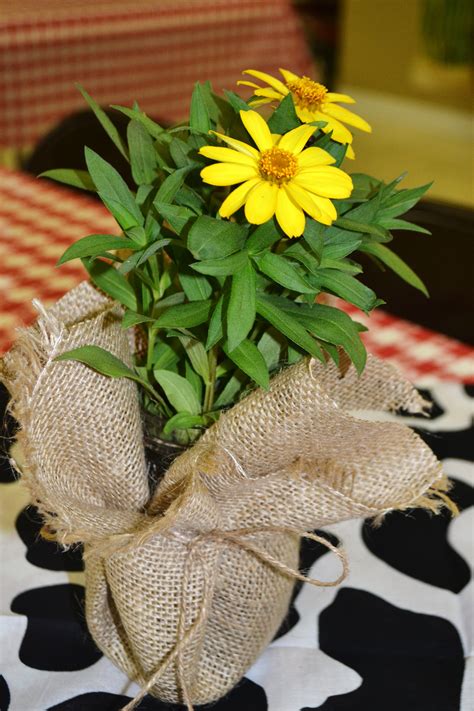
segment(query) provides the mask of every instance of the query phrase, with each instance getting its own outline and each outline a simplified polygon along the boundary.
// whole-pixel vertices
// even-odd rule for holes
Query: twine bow
[[[185,628],[186,606],[186,593],[193,563],[196,559],[200,560],[198,546],[204,542],[215,541],[237,546],[255,556],[281,574],[317,587],[329,587],[338,585],[346,578],[349,570],[346,553],[321,536],[311,533],[287,527],[261,526],[252,528],[238,529],[225,531],[215,530],[200,534],[187,544],[188,548],[184,569],[179,621],[177,632],[177,641],[138,693],[121,711],[132,711],[161,677],[173,661],[177,660],[177,673],[183,701],[188,711],[194,711],[190,690],[184,675],[183,654],[187,646],[205,623],[212,595],[212,589],[207,576],[204,576],[205,585],[198,615],[189,628]],[[293,534],[322,544],[340,559],[342,566],[342,572],[336,580],[326,582],[309,577],[290,567],[244,538],[258,533],[280,533]]]

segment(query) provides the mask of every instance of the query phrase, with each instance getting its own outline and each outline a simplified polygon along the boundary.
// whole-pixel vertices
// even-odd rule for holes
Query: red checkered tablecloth
[[[85,277],[84,269],[75,262],[56,268],[55,263],[67,246],[80,237],[93,233],[120,233],[114,220],[100,204],[86,196],[79,196],[50,182],[0,168],[0,251],[2,263],[0,275],[0,353],[8,349],[14,339],[16,327],[33,322],[36,314],[31,299],[39,299],[46,305],[50,304]],[[438,381],[474,383],[474,348],[379,310],[368,317],[352,306],[343,305],[350,315],[367,324],[370,329],[363,337],[369,351],[399,367],[413,381],[420,385],[428,385]]]
[[[196,80],[210,79],[216,89],[233,89],[243,69],[252,67],[271,72],[283,65],[305,74],[311,73],[311,60],[303,32],[290,0],[123,0],[24,0],[3,4],[0,16],[0,148],[29,148],[63,117],[85,106],[73,83],[80,82],[102,104],[132,104],[135,99],[140,99],[140,105],[149,114],[169,121],[180,120],[187,114],[192,88]]]

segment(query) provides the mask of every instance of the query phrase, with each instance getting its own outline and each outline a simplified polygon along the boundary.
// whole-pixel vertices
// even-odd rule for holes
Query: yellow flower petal
[[[296,104],[295,109],[297,115],[301,122],[306,123],[310,123],[317,120],[323,120],[316,117],[317,112],[311,110],[303,107],[301,107]]]
[[[349,110],[336,104],[329,103],[322,106],[322,113],[326,114],[337,119],[338,120],[367,132],[371,132],[372,130],[370,125],[363,119],[356,114]]]
[[[343,143],[352,143],[353,138],[351,132],[341,123],[337,119],[322,111],[317,111],[312,114],[316,117],[312,120],[319,121],[325,121],[327,125],[322,128],[322,130],[327,133],[331,131],[333,132],[332,136],[335,141]]]
[[[337,102],[353,104],[356,103],[354,99],[348,95],[337,93],[332,92],[328,92],[326,96],[326,102]]]
[[[274,90],[270,88],[259,88],[254,91],[255,96],[264,97],[274,100],[273,99],[280,101],[282,97],[279,93]]]
[[[335,159],[326,151],[316,146],[308,147],[300,153],[297,160],[299,169],[303,169],[325,165],[330,165],[335,163]]]
[[[333,203],[328,198],[312,195],[314,201],[321,211],[322,215],[327,217],[327,221],[322,222],[325,224],[330,224],[337,219],[337,212],[335,207]]]
[[[258,107],[269,103],[273,100],[272,99],[266,98],[262,98],[260,99],[256,99],[249,102],[249,106],[253,108],[254,107]]]
[[[345,157],[349,158],[350,159],[355,159],[355,153],[351,145],[349,144],[347,147],[347,149]]]
[[[278,79],[266,73],[255,70],[244,70],[243,74],[247,74],[256,78],[266,83],[277,91],[284,96],[288,94],[288,90],[286,86]]]
[[[233,190],[227,197],[222,204],[219,210],[219,214],[224,218],[229,217],[237,211],[244,203],[250,191],[260,180],[259,178],[253,178],[248,180]]]
[[[250,156],[239,151],[224,147],[204,146],[198,152],[208,158],[229,163],[235,163],[243,165],[257,166],[256,158]]]
[[[305,218],[303,210],[293,201],[283,186],[278,191],[276,210],[276,217],[279,224],[282,229],[288,237],[297,237],[303,234],[305,226]]]
[[[245,181],[258,176],[256,167],[250,166],[227,163],[218,163],[206,167],[200,173],[201,177],[206,183],[217,186],[227,186]]]
[[[322,215],[321,211],[314,201],[312,194],[294,182],[286,184],[285,189],[295,203],[301,207],[305,212],[318,221]]]
[[[278,147],[288,151],[294,155],[298,155],[303,149],[309,139],[316,129],[315,127],[307,125],[303,125],[293,129],[283,135],[278,144]]]
[[[297,81],[300,77],[292,72],[288,70],[282,68],[278,68],[280,72],[284,78],[285,82],[289,83],[287,82]]]
[[[278,186],[274,183],[261,180],[250,192],[245,203],[245,215],[248,221],[253,224],[261,224],[269,220],[274,215],[275,211],[278,192]]]
[[[260,151],[267,150],[273,146],[270,130],[262,116],[256,112],[251,110],[247,111],[241,109],[240,113],[241,119],[245,127]]]
[[[210,131],[216,136],[236,150],[242,153],[255,158],[258,159],[259,155],[258,151],[253,147],[246,143],[214,131]]]
[[[349,197],[352,191],[352,181],[349,176],[339,169],[331,167],[322,167],[312,172],[308,170],[303,171],[297,174],[293,180],[299,186],[317,195],[330,198],[345,198]]]
[[[237,83],[237,85],[241,85],[246,86],[253,88],[259,88],[261,87],[257,84],[256,83],[244,80],[238,80]]]

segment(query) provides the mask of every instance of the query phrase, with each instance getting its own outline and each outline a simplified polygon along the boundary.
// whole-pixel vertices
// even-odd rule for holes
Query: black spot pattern
[[[454,458],[474,461],[474,425],[462,430],[428,432],[424,430],[415,430],[440,460],[448,458]]]
[[[35,669],[47,671],[73,671],[86,668],[98,661],[102,655],[95,645],[87,629],[84,613],[84,587],[76,584],[63,584],[29,590],[17,596],[11,604],[12,612],[25,615],[28,621],[26,630],[19,652],[20,660],[26,665]]]
[[[7,413],[7,406],[9,399],[9,395],[4,385],[0,383],[0,483],[11,483],[17,480],[17,475],[9,461],[9,450],[16,428],[15,420]]]
[[[325,554],[328,553],[328,549],[324,545],[309,539],[302,539],[300,550],[299,565],[300,572],[306,574],[315,562]],[[274,640],[286,634],[298,623],[300,616],[294,605],[294,603],[302,587],[303,583],[299,581],[296,581],[291,600],[288,612],[274,638]],[[326,539],[334,545],[338,545],[339,541],[335,536],[325,531],[320,531],[316,530],[314,533]]]
[[[267,711],[268,707],[265,693],[262,687],[244,677],[239,684],[221,700],[210,704],[195,706],[195,711]],[[47,711],[118,711],[131,700],[132,697],[99,692],[80,695],[48,708]],[[180,704],[173,704],[160,701],[148,695],[136,707],[137,711],[185,711],[186,707]]]
[[[11,699],[8,685],[3,675],[0,675],[0,711],[8,711],[10,704]]]
[[[362,537],[367,548],[376,556],[400,572],[426,583],[458,593],[467,585],[471,577],[471,571],[465,560],[452,548],[447,539],[447,533],[452,517],[447,511],[435,517],[420,509],[408,512],[391,512],[380,527],[374,528],[369,521],[362,526]],[[474,504],[474,490],[465,483],[452,479],[453,485],[450,495],[462,511]]]
[[[367,591],[346,588],[339,591],[333,603],[320,614],[319,621],[319,645],[326,654],[357,671],[362,678],[361,686],[349,693],[330,697],[321,705],[317,707],[318,711],[438,711],[459,711],[461,688],[464,664],[462,645],[457,631],[450,622],[439,617],[411,612],[394,606]]]
[[[82,547],[77,547],[66,550],[62,549],[57,543],[43,539],[40,534],[43,521],[36,508],[32,506],[28,506],[19,513],[16,522],[16,529],[27,549],[26,558],[30,563],[38,567],[56,571],[82,571],[84,567],[82,559]]]

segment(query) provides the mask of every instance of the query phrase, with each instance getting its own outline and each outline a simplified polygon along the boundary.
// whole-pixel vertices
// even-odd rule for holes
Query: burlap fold
[[[342,370],[306,359],[274,376],[269,393],[257,389],[230,410],[170,467],[153,496],[149,491],[137,391],[133,382],[106,378],[79,363],[54,361],[55,356],[78,345],[99,344],[130,364],[131,356],[128,334],[121,329],[119,308],[86,283],[82,283],[47,312],[41,312],[37,325],[23,332],[13,350],[4,359],[2,376],[12,396],[12,411],[21,426],[18,434],[25,460],[22,474],[47,524],[61,544],[84,543],[86,552],[86,611],[88,626],[99,648],[131,678],[143,684],[150,680],[152,694],[168,702],[184,701],[199,704],[217,700],[239,680],[274,635],[286,613],[294,581],[291,570],[297,567],[300,533],[353,517],[378,517],[392,510],[422,505],[435,510],[445,501],[446,480],[433,453],[411,429],[398,423],[361,420],[353,410],[391,410],[402,407],[411,412],[422,412],[427,403],[393,368],[371,357],[361,378],[348,363]]]

